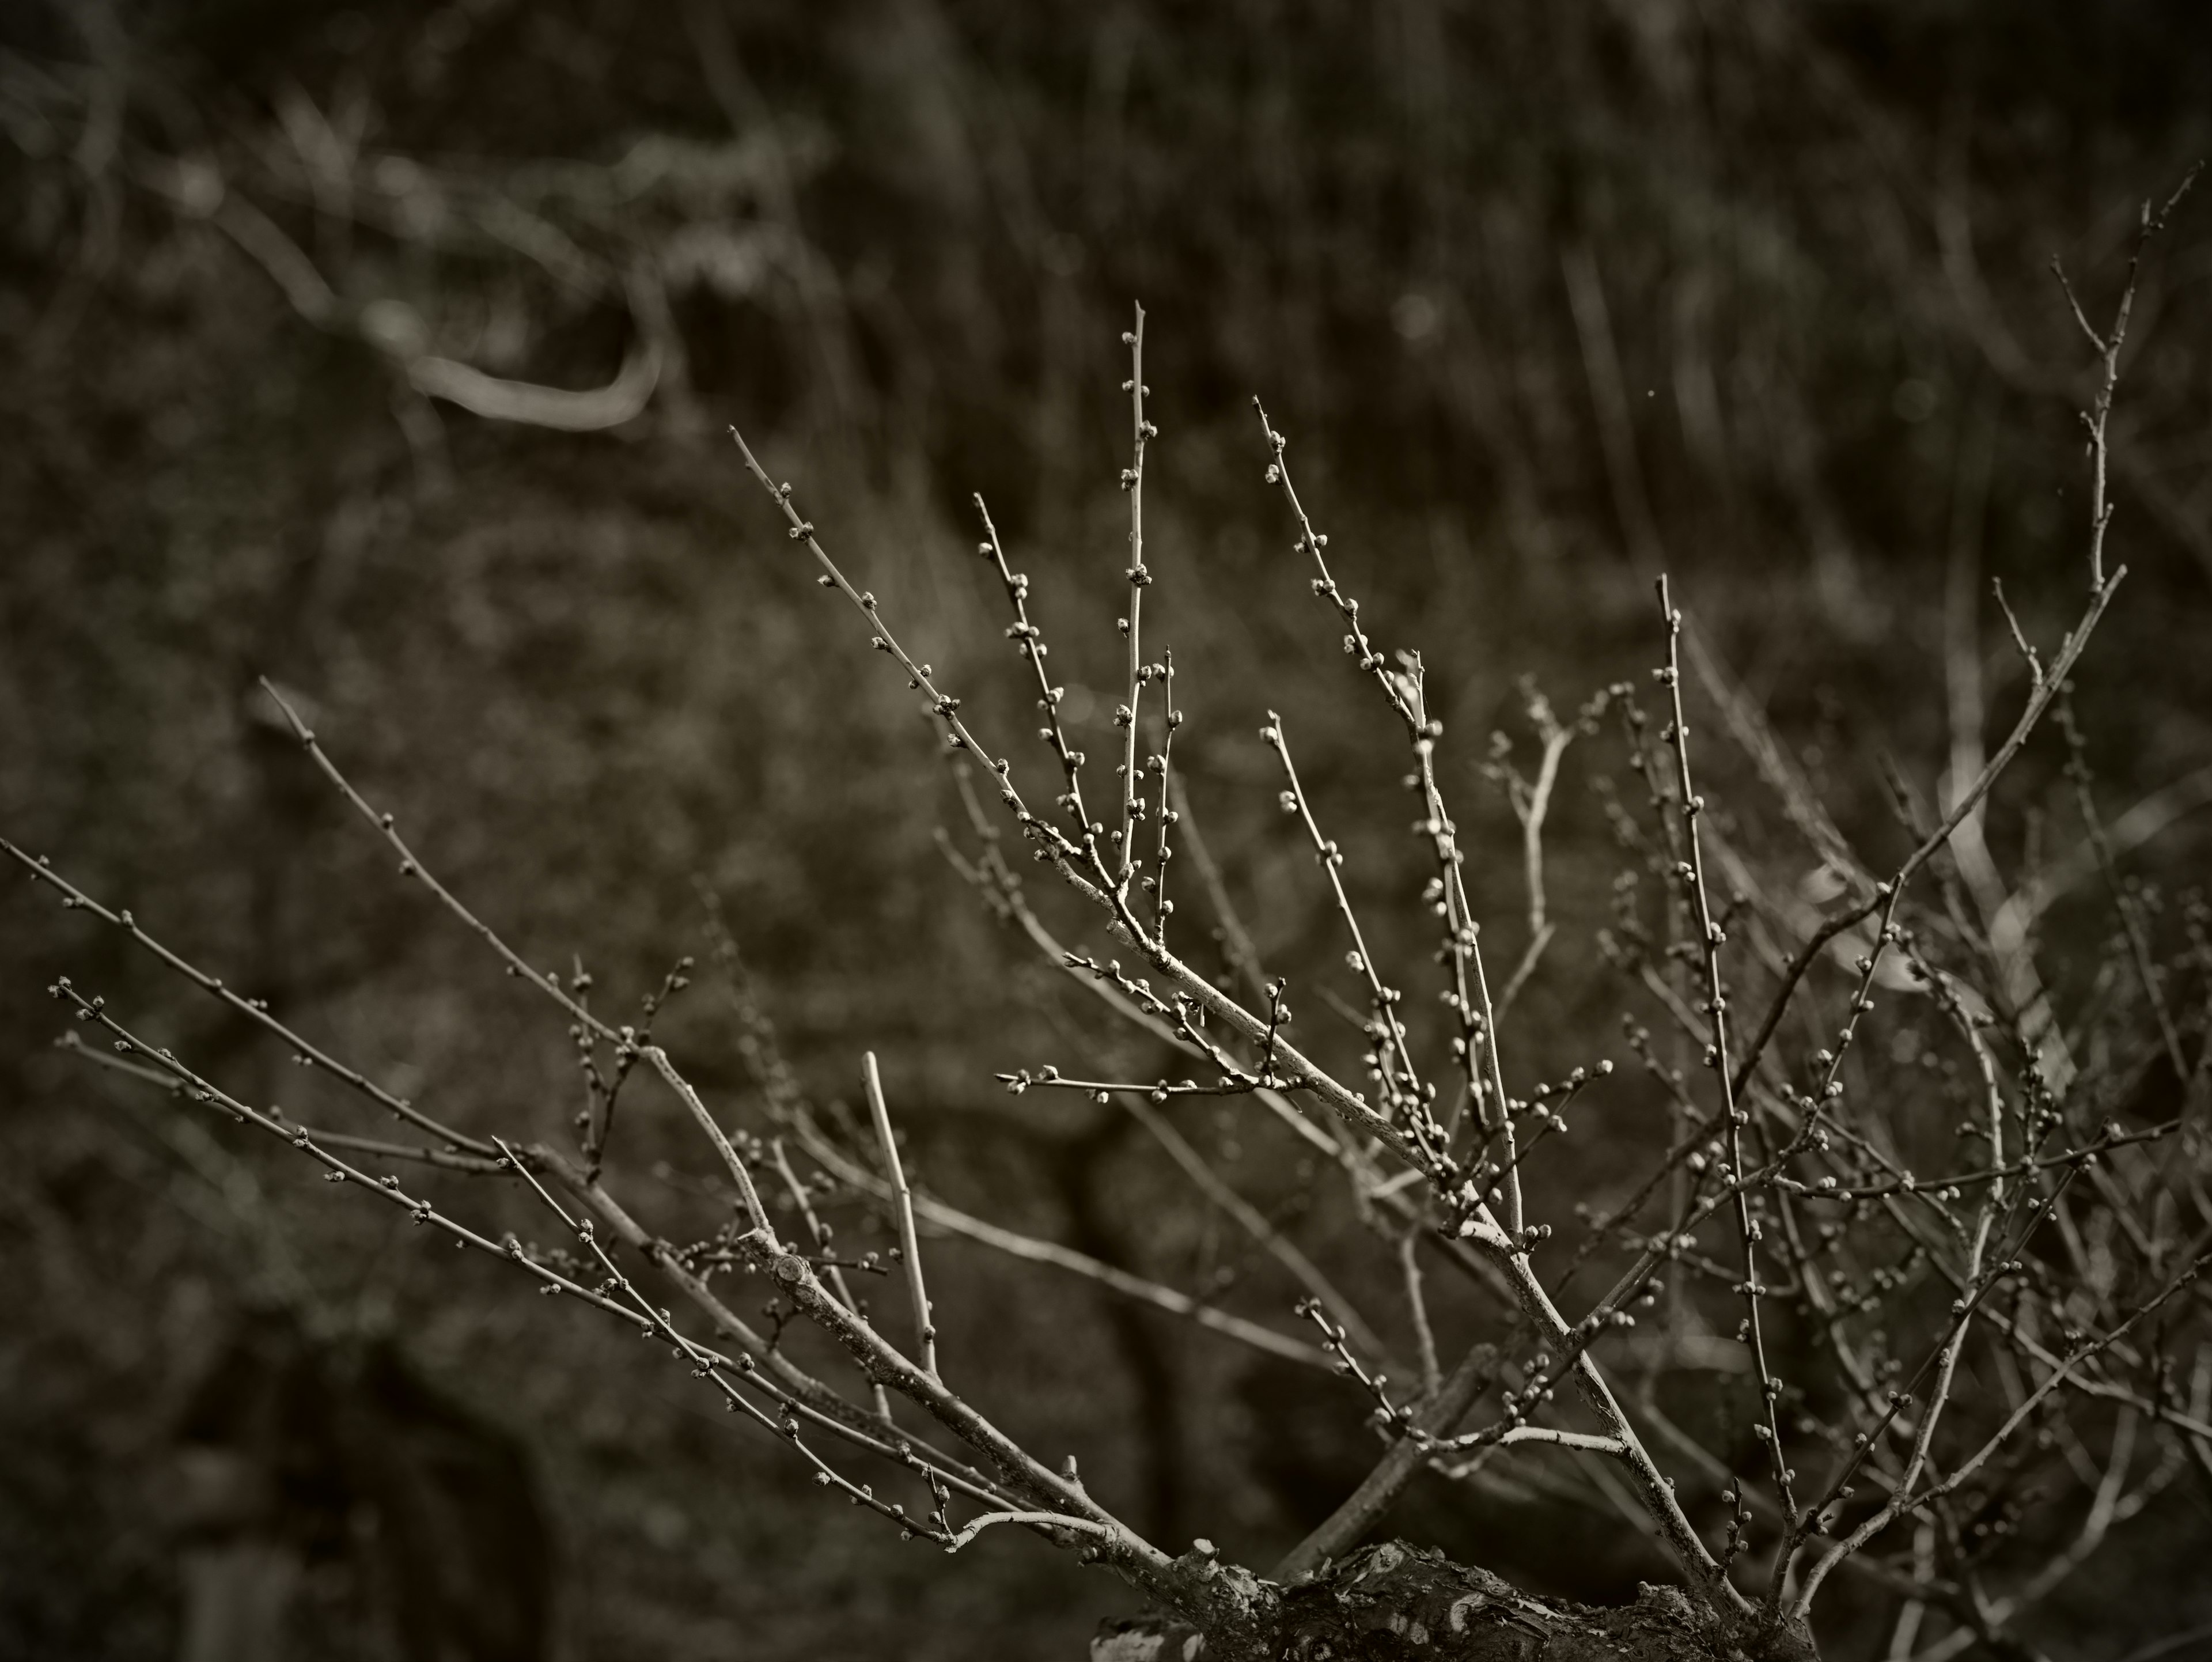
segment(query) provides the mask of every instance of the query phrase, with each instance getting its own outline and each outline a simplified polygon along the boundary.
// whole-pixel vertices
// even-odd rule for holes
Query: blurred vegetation
[[[959,808],[896,681],[815,590],[725,441],[733,422],[998,733],[1025,726],[969,496],[988,499],[1082,691],[1119,673],[1109,621],[1122,560],[1121,332],[1133,296],[1149,311],[1155,636],[1175,647],[1196,814],[1272,964],[1313,987],[1332,975],[1328,921],[1281,829],[1257,724],[1277,708],[1378,904],[1411,894],[1417,851],[1402,835],[1391,734],[1349,695],[1328,618],[1306,594],[1248,401],[1290,436],[1340,573],[1386,642],[1431,663],[1465,818],[1510,849],[1510,811],[1480,775],[1494,728],[1521,731],[1516,677],[1532,673],[1565,709],[1656,650],[1648,579],[1664,565],[1704,639],[1802,758],[1852,834],[1894,843],[1881,768],[1932,795],[1950,743],[1946,643],[1963,624],[1987,663],[1993,709],[2023,683],[1986,585],[2047,641],[2078,609],[2087,505],[2074,411],[2092,367],[2047,268],[2055,255],[2093,304],[2113,294],[2140,204],[2212,147],[2212,14],[2179,0],[11,7],[0,21],[0,828],[205,965],[467,1125],[563,1126],[580,1097],[568,1046],[544,1014],[403,886],[253,691],[266,673],[442,875],[523,949],[628,1004],[698,952],[702,881],[723,898],[796,1067],[823,1097],[881,1052],[927,1182],[975,1209],[1276,1312],[1290,1298],[1119,1119],[998,1095],[992,1070],[1066,1055],[1098,1024],[996,930],[932,840]],[[174,1653],[178,1530],[161,1500],[190,1402],[248,1316],[284,1318],[344,1367],[395,1339],[410,1367],[520,1435],[558,1536],[563,1655],[1073,1655],[1115,1592],[1026,1543],[992,1537],[951,1565],[904,1552],[640,1359],[470,1265],[455,1270],[258,1148],[198,1135],[163,1104],[49,1050],[55,1008],[38,995],[57,971],[95,989],[243,1095],[317,1101],[319,1086],[123,943],[13,886],[0,916],[0,1653],[148,1657]],[[1367,1446],[1356,1399],[1224,1355],[1218,1345],[951,1245],[934,1270],[950,1367],[1037,1446],[1176,1543],[1202,1530],[1241,1552],[1296,1539]],[[2116,425],[2118,557],[2134,569],[2080,681],[2080,703],[2113,811],[2204,764],[2212,662],[2212,219],[2185,213],[2148,276]],[[1528,997],[1532,1073],[1552,1078],[1614,1041],[1594,932],[1611,874],[1591,746],[1572,760],[1556,823],[1554,910],[1568,925]],[[1568,1497],[1418,1490],[1400,1526],[1540,1586],[1604,1597],[1655,1569]],[[380,1656],[404,1644],[339,1529],[303,1592],[313,1654]],[[640,411],[597,431],[479,417],[439,388],[652,389]],[[703,967],[663,1025],[702,1082],[744,1087],[720,987]],[[1303,1194],[1291,1153],[1225,1117],[1193,1122],[1255,1198],[1286,1216]],[[635,1182],[677,1184],[683,1129],[641,1094],[618,1152]],[[2008,861],[2024,857],[2063,755],[2031,752],[2014,808],[1992,823]],[[2145,853],[2153,877],[2202,868],[2203,834],[2185,820]],[[1523,901],[1512,858],[1476,869],[1477,892],[1510,930]],[[1328,1208],[1298,1222],[1322,1256],[1359,1233]]]

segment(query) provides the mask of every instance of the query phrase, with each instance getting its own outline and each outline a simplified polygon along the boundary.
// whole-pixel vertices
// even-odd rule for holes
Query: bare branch
[[[1039,1240],[980,1220],[924,1194],[914,1197],[916,1215],[933,1227],[979,1242],[1013,1257],[1066,1269],[1222,1335],[1286,1360],[1322,1369],[1331,1368],[1329,1358],[1317,1348],[1054,1243]],[[842,1155],[814,1129],[801,1133],[809,1154],[842,1181],[886,1201],[891,1197],[890,1184]]]
[[[936,1343],[937,1331],[926,1289],[915,1227],[913,1197],[908,1185],[884,1093],[875,1054],[871,1050],[864,1056],[864,1082],[879,1152],[890,1187],[908,1294],[916,1327],[921,1367],[933,1379],[937,1377]]]

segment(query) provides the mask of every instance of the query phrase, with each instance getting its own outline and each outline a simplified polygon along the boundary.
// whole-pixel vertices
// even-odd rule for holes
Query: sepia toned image
[[[1377,0],[1371,6],[1133,0],[24,1],[0,11],[0,1659],[330,1662],[2185,1662],[2212,1657],[2212,13],[2174,0]]]

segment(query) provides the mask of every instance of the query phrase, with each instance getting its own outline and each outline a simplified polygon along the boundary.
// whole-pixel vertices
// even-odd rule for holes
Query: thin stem
[[[1043,661],[1049,649],[1028,611],[1029,577],[1011,569],[998,531],[981,495],[973,497],[986,533],[978,552],[993,563],[1015,614],[1015,621],[1006,632],[1031,666],[1039,691],[1037,707],[1044,723],[1038,734],[1060,760],[1066,788],[1058,802],[1073,818],[1079,837],[1091,827],[1081,789],[1080,775],[1085,755],[1070,745],[1058,709],[1066,688],[1054,686]]]
[[[1523,874],[1528,904],[1528,942],[1497,1001],[1499,1014],[1508,1010],[1533,972],[1556,931],[1547,916],[1547,898],[1544,874],[1543,832],[1562,758],[1573,740],[1577,728],[1559,722],[1547,702],[1531,687],[1528,706],[1544,746],[1534,779],[1524,785],[1516,775],[1509,782],[1509,800],[1522,828]]]
[[[2166,1058],[2178,1081],[2187,1081],[2190,1072],[2175,1020],[2159,977],[2138,907],[2122,877],[2094,796],[2094,780],[2083,738],[2075,718],[2070,694],[2062,691],[2057,717],[2069,753],[2068,772],[2096,863],[2106,881],[2126,941],[2137,981],[2154,1016]]]
[[[1182,712],[1175,707],[1173,696],[1174,667],[1172,652],[1165,652],[1160,667],[1163,684],[1163,715],[1159,750],[1150,760],[1159,776],[1159,797],[1157,812],[1158,825],[1154,874],[1150,884],[1152,892],[1155,936],[1164,947],[1168,916],[1176,910],[1167,894],[1167,865],[1171,857],[1170,832],[1179,816],[1170,803],[1176,794],[1170,764],[1174,734],[1183,721]]]
[[[1359,602],[1345,593],[1329,571],[1324,551],[1329,539],[1316,530],[1293,486],[1286,458],[1287,439],[1272,425],[1257,398],[1253,400],[1271,456],[1267,483],[1279,487],[1299,528],[1296,549],[1310,556],[1318,575],[1312,580],[1313,593],[1333,606],[1346,629],[1343,648],[1362,674],[1373,680],[1404,726],[1413,751],[1424,813],[1415,829],[1430,844],[1436,868],[1436,904],[1444,927],[1442,958],[1449,965],[1451,1003],[1460,1026],[1452,1046],[1465,1071],[1469,1093],[1480,1103],[1488,1135],[1510,1137],[1496,1019],[1474,920],[1465,889],[1462,852],[1437,778],[1435,750],[1445,729],[1425,707],[1424,670],[1418,653],[1401,653],[1396,671],[1359,624]],[[1505,1190],[1506,1228],[1517,1239],[1525,1227],[1519,1185],[1511,1181]]]
[[[1344,1326],[1369,1354],[1389,1367],[1387,1348],[1361,1316],[1357,1308],[1298,1248],[1261,1212],[1221,1178],[1165,1117],[1156,1111],[1139,1093],[1122,1092],[1115,1099],[1145,1127],[1198,1189],[1216,1206],[1230,1215]]]
[[[1172,811],[1182,832],[1183,849],[1191,858],[1217,920],[1224,950],[1232,969],[1255,998],[1265,999],[1267,977],[1257,948],[1230,898],[1221,869],[1208,849],[1190,807],[1183,777],[1171,771],[1165,775]]]
[[[2137,237],[2130,256],[2125,281],[2112,327],[2100,334],[2089,322],[2062,266],[2054,257],[2051,265],[2075,322],[2100,356],[2099,382],[2089,410],[2081,413],[2092,460],[2090,559],[2090,587],[2094,592],[2105,587],[2104,545],[2113,508],[2108,497],[2109,418],[2120,374],[2120,358],[2137,292],[2142,260],[2151,241],[2166,226],[2172,214],[2195,184],[2203,163],[2191,169],[2162,206],[2146,202],[2142,205]]]
[[[1409,1229],[1398,1238],[1397,1256],[1421,1367],[1422,1388],[1425,1395],[1432,1395],[1441,1387],[1443,1378],[1435,1336],[1429,1314],[1426,1295],[1417,1252],[1416,1233]]]
[[[1427,1093],[1419,1079],[1405,1028],[1395,1009],[1402,994],[1384,984],[1346,891],[1341,874],[1343,855],[1336,843],[1322,836],[1293,763],[1279,715],[1271,710],[1261,736],[1276,753],[1288,785],[1282,798],[1284,807],[1298,817],[1328,880],[1336,910],[1352,941],[1351,966],[1368,984],[1371,1014],[1367,1032],[1374,1046],[1374,1072],[1387,1113],[1403,1108],[1416,1141],[1439,1160],[1443,1157],[1443,1128],[1426,1106]],[[1272,1022],[1267,1043],[1275,1043]]]
[[[1044,1264],[1086,1277],[1115,1292],[1279,1358],[1322,1370],[1332,1369],[1330,1359],[1318,1348],[1060,1245],[1026,1236],[974,1217],[923,1193],[914,1197],[917,1215],[938,1229],[971,1239],[1024,1261]],[[893,1193],[888,1182],[842,1154],[817,1129],[806,1123],[799,1133],[810,1155],[842,1183],[887,1201]]]
[[[1686,868],[1677,873],[1692,904],[1698,934],[1712,1039],[1705,1058],[1720,1087],[1722,1125],[1731,1172],[1743,1170],[1742,1129],[1750,1117],[1739,1106],[1730,1068],[1727,996],[1719,954],[1727,937],[1712,914],[1707,886],[1699,818],[1705,804],[1693,788],[1689,756],[1689,735],[1682,697],[1680,651],[1682,614],[1671,605],[1668,578],[1662,574],[1656,584],[1667,636],[1667,663],[1660,676],[1668,690],[1672,715],[1669,734],[1676,759],[1679,810],[1684,821]],[[1779,1407],[1782,1387],[1770,1367],[1763,1322],[1758,1251],[1760,1227],[1753,1216],[1750,1192],[1739,1188],[1734,1205],[1741,1252],[1742,1278],[1738,1288],[1746,1310],[1742,1336],[1750,1348],[1760,1394],[1759,1428],[1769,1455],[1770,1471],[1784,1513],[1794,1517],[1796,1508],[1786,1455],[1782,1441]]]
[[[1115,719],[1124,729],[1124,759],[1120,770],[1121,828],[1115,843],[1119,855],[1118,885],[1126,887],[1137,867],[1134,826],[1143,810],[1137,766],[1139,709],[1142,689],[1149,676],[1143,660],[1141,636],[1143,590],[1153,581],[1145,563],[1143,540],[1143,489],[1146,441],[1156,430],[1144,416],[1143,354],[1146,314],[1140,303],[1134,307],[1134,326],[1121,338],[1131,352],[1131,377],[1124,386],[1131,399],[1132,462],[1121,478],[1130,499],[1129,563],[1124,573],[1130,589],[1128,613],[1120,623],[1127,647],[1127,691]]]
[[[743,1207],[753,1227],[762,1234],[770,1250],[781,1250],[748,1167],[695,1090],[675,1069],[659,1046],[648,1046],[641,1052],[679,1097],[709,1139],[738,1189]]]
[[[926,1288],[915,1226],[913,1197],[903,1171],[882,1086],[875,1052],[868,1051],[864,1056],[864,1081],[879,1150],[891,1189],[908,1288],[918,1334],[920,1362],[923,1371],[933,1379],[939,1377],[936,1353],[937,1331]]]
[[[831,1230],[819,1218],[806,1187],[791,1165],[782,1138],[777,1137],[769,1143],[772,1161],[783,1181],[793,1204],[800,1214],[817,1252],[824,1255],[828,1280],[834,1294],[857,1315],[864,1314],[860,1300],[854,1294],[840,1265],[827,1259],[832,1238]],[[878,1416],[888,1422],[892,1418],[887,1393],[880,1381],[870,1381]]]
[[[2205,1249],[2208,1235],[2200,1235],[2185,1254],[2183,1266],[2152,1298],[2131,1312],[2102,1337],[2078,1344],[2013,1411],[1993,1434],[1944,1478],[1916,1492],[1901,1483],[1890,1501],[1816,1563],[1808,1574],[1791,1612],[1801,1620],[1807,1614],[1821,1582],[1835,1564],[1863,1545],[1899,1515],[1923,1507],[1954,1492],[1979,1470],[2016,1432],[2039,1406],[2085,1363],[2112,1347],[2144,1318],[2153,1314],[2195,1279],[2212,1258]]]
[[[1096,844],[1100,831],[1081,825],[1079,844],[1030,812],[1011,778],[1011,762],[995,758],[978,741],[959,713],[960,701],[944,692],[935,682],[930,667],[914,659],[880,617],[875,595],[855,587],[822,547],[811,522],[804,519],[792,502],[792,487],[773,482],[735,428],[730,433],[747,468],[785,515],[791,539],[803,543],[822,570],[817,581],[842,594],[874,631],[871,644],[890,655],[908,677],[909,685],[927,697],[932,712],[944,722],[951,745],[976,755],[997,776],[1000,799],[1027,835],[1039,844],[1040,856],[1051,861],[1077,890],[1107,900],[1115,882]],[[1076,868],[1078,862],[1086,863],[1103,886],[1103,891]],[[1070,767],[1081,765],[1079,752],[1067,760]]]
[[[445,1141],[452,1148],[488,1157],[495,1153],[492,1143],[452,1129],[325,1051],[270,1012],[265,1001],[244,996],[172,950],[143,929],[129,910],[112,910],[53,871],[47,859],[33,856],[5,837],[0,837],[0,847],[27,870],[33,879],[60,892],[64,907],[85,911],[125,931],[133,942],[176,972],[289,1046],[294,1054],[327,1073],[402,1120]]]
[[[716,1353],[696,1343],[677,1328],[669,1314],[656,1308],[645,1298],[599,1240],[590,1219],[573,1220],[510,1145],[499,1142],[508,1160],[549,1208],[577,1234],[611,1279],[639,1310],[651,1330],[674,1348],[679,1357],[691,1364],[695,1376],[708,1377],[723,1392],[727,1406],[745,1411],[764,1428],[777,1429],[775,1422],[748,1399],[720,1372],[724,1361]],[[908,1530],[933,1532],[908,1517],[902,1505],[884,1502],[874,1495],[872,1485],[856,1485],[830,1467],[801,1441],[796,1421],[787,1418],[781,1428],[793,1446],[816,1468],[818,1482],[843,1492],[853,1503],[860,1504]]]
[[[1355,1545],[1431,1459],[1431,1451],[1410,1435],[1394,1441],[1352,1494],[1271,1571],[1271,1579],[1287,1585],[1295,1584]],[[1433,1436],[1449,1435],[1495,1378],[1500,1360],[1496,1347],[1480,1343],[1465,1353],[1442,1385],[1413,1409],[1413,1426]]]
[[[620,1032],[592,1014],[580,1001],[562,989],[557,971],[538,971],[428,871],[398,831],[394,815],[376,810],[337,766],[307,724],[265,676],[259,685],[285,718],[296,738],[320,770],[354,809],[400,857],[399,875],[420,881],[452,915],[483,940],[506,963],[511,972],[552,998],[575,1022],[610,1043],[619,1043]]]

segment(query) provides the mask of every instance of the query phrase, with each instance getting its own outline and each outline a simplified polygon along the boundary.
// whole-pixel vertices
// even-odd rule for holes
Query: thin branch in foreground
[[[1064,1269],[1265,1353],[1304,1366],[1326,1370],[1333,1365],[1322,1349],[1058,1244],[1033,1238],[972,1216],[924,1193],[915,1196],[916,1215],[936,1229],[976,1241],[1018,1259]],[[810,1155],[841,1182],[885,1202],[892,1198],[890,1183],[848,1158],[810,1123],[802,1129],[801,1138]]]
[[[2104,548],[2114,506],[2108,498],[2109,419],[2120,374],[2120,361],[2136,299],[2143,258],[2153,240],[2166,228],[2172,216],[2195,184],[2203,164],[2191,167],[2162,205],[2145,201],[2141,209],[2137,237],[2130,256],[2124,283],[2111,327],[2101,333],[2090,323],[2062,265],[2054,256],[2051,266],[2077,326],[2100,356],[2100,376],[2089,410],[2081,413],[2091,456],[2090,587],[2094,592],[2105,587]]]
[[[1146,419],[1143,353],[1146,316],[1142,305],[1135,306],[1133,328],[1121,338],[1131,354],[1131,376],[1124,387],[1131,399],[1132,463],[1121,475],[1121,485],[1130,498],[1129,564],[1124,574],[1130,590],[1127,616],[1119,620],[1127,650],[1127,669],[1125,698],[1114,718],[1124,730],[1123,759],[1119,770],[1120,828],[1114,839],[1118,861],[1117,883],[1125,889],[1139,865],[1134,835],[1144,808],[1138,765],[1140,701],[1143,687],[1152,676],[1143,660],[1141,630],[1143,591],[1153,580],[1145,563],[1143,539],[1143,489],[1146,442],[1158,430]]]
[[[1662,737],[1672,746],[1676,760],[1676,783],[1687,857],[1685,868],[1677,872],[1697,928],[1706,996],[1704,1004],[1713,1037],[1705,1058],[1721,1090],[1720,1116],[1730,1171],[1743,1171],[1745,1158],[1742,1133],[1750,1118],[1735,1099],[1729,1053],[1727,992],[1720,961],[1726,936],[1711,911],[1698,819],[1706,805],[1693,787],[1689,753],[1689,732],[1682,695],[1680,646],[1683,615],[1671,604],[1668,577],[1663,574],[1656,580],[1656,592],[1667,636],[1667,663],[1658,673],[1669,695],[1671,720]],[[1741,1334],[1749,1346],[1760,1393],[1759,1430],[1768,1455],[1770,1474],[1784,1513],[1794,1517],[1797,1510],[1782,1432],[1779,1384],[1770,1364],[1763,1316],[1758,1250],[1760,1229],[1753,1216],[1750,1190],[1739,1189],[1733,1205],[1741,1254],[1742,1277],[1738,1288],[1746,1308]]]
[[[64,908],[82,910],[125,931],[133,942],[179,975],[287,1044],[294,1056],[327,1073],[403,1121],[441,1139],[451,1148],[484,1157],[493,1154],[492,1144],[444,1124],[311,1042],[270,1012],[265,1001],[246,997],[167,947],[144,929],[129,910],[112,910],[53,871],[47,858],[32,856],[12,842],[0,837],[0,846],[38,881],[61,892]]]
[[[727,1407],[750,1414],[763,1428],[781,1429],[787,1440],[815,1468],[817,1483],[841,1490],[852,1503],[866,1506],[908,1532],[935,1533],[940,1540],[946,1537],[909,1518],[902,1503],[883,1501],[875,1495],[872,1485],[853,1483],[821,1458],[802,1440],[796,1420],[787,1417],[780,1426],[720,1373],[720,1358],[683,1335],[667,1313],[658,1310],[645,1298],[598,1239],[590,1218],[574,1219],[545,1188],[514,1148],[501,1140],[499,1144],[508,1161],[546,1205],[586,1245],[608,1276],[640,1312],[651,1330],[671,1345],[679,1358],[690,1363],[694,1376],[708,1378],[722,1391]]]
[[[938,1377],[936,1354],[937,1331],[926,1288],[915,1221],[913,1197],[903,1171],[882,1086],[875,1052],[870,1050],[864,1056],[864,1081],[881,1158],[891,1188],[907,1284],[917,1330],[920,1366],[933,1379]]]
[[[844,1275],[844,1266],[827,1258],[833,1237],[832,1229],[820,1219],[805,1185],[791,1164],[782,1138],[775,1138],[770,1144],[771,1158],[793,1204],[799,1213],[817,1252],[824,1256],[831,1290],[856,1316],[866,1314]],[[888,1422],[892,1418],[888,1396],[881,1381],[870,1381],[874,1403],[878,1416]],[[863,1265],[874,1259],[872,1252]]]
[[[1167,895],[1168,863],[1174,852],[1170,845],[1170,832],[1179,816],[1170,803],[1175,794],[1171,763],[1175,731],[1183,723],[1183,713],[1174,705],[1174,666],[1172,652],[1166,652],[1157,668],[1163,685],[1163,712],[1159,749],[1149,759],[1147,766],[1159,776],[1159,794],[1157,807],[1158,829],[1154,874],[1146,884],[1153,901],[1155,938],[1165,947],[1167,920],[1176,907]]]

